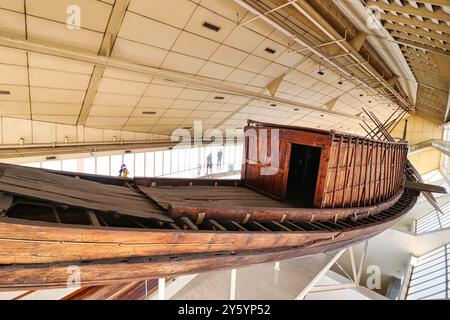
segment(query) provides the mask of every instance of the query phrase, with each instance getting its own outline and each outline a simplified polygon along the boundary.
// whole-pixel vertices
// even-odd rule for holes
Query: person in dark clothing
[[[217,155],[217,165],[218,167],[222,165],[222,154],[223,156],[222,150],[219,150],[219,151]]]
[[[122,165],[119,171],[119,176],[123,177],[127,177],[129,172],[125,164],[122,164]]]
[[[208,173],[208,172],[212,173],[212,153],[209,153],[209,154],[206,159],[207,168],[206,173],[207,175]]]

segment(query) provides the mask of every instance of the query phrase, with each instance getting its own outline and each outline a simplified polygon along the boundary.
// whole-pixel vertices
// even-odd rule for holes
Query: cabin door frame
[[[290,162],[292,154],[292,144],[298,144],[313,147],[321,148],[320,162],[318,172],[314,196],[313,205],[314,208],[322,208],[322,203],[329,162],[332,139],[332,135],[315,134],[311,133],[308,137],[312,139],[295,139],[295,136],[284,142],[288,143],[286,157],[284,165],[283,190],[282,201],[286,201],[289,174]],[[314,139],[319,137],[321,139]]]

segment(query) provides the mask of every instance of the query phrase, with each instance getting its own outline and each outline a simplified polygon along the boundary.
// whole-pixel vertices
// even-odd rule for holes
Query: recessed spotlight
[[[149,115],[153,115],[157,113],[153,111],[152,111],[143,111],[142,114]]]
[[[268,47],[264,49],[266,50],[265,51],[271,54],[277,53],[276,52],[276,50]]]
[[[369,103],[369,104],[373,102],[371,100],[367,102]]]
[[[358,95],[361,97],[363,97],[363,94]]]
[[[221,27],[218,26],[210,23],[208,22],[204,22],[203,25],[204,27],[214,31],[216,32],[220,31]]]
[[[0,90],[0,95],[10,95],[10,91]]]
[[[214,99],[219,100],[223,100],[226,98],[222,96],[215,96]]]

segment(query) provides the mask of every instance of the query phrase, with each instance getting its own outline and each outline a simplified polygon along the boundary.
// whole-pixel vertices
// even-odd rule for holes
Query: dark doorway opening
[[[320,162],[321,148],[295,144],[292,144],[291,155],[289,169],[288,181],[286,191],[286,202],[297,207],[313,207],[316,186]]]

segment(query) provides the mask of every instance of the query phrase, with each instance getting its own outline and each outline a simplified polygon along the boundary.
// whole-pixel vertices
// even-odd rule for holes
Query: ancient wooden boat
[[[414,205],[421,189],[427,186],[405,181],[407,144],[378,141],[341,133],[250,122],[245,129],[244,163],[241,180],[224,180],[137,178],[132,179],[59,172],[9,165],[0,165],[0,290],[33,289],[66,286],[71,270],[79,270],[80,286],[115,283],[230,268],[297,257],[342,248],[374,236],[391,226]]]

